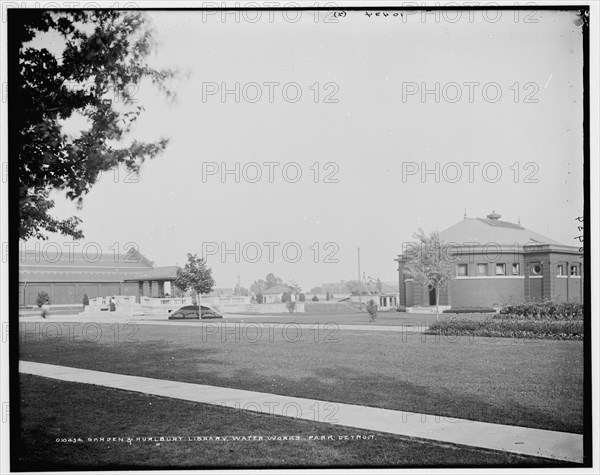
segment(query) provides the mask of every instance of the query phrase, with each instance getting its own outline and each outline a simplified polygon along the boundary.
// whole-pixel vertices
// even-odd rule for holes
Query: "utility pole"
[[[358,248],[358,280],[359,286],[358,290],[359,294],[359,302],[362,303],[362,299],[361,280],[360,259],[360,248]]]

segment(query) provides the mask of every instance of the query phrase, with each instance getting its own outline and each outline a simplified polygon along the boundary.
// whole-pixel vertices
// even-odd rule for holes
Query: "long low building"
[[[501,216],[494,212],[484,218],[467,218],[440,233],[440,237],[456,259],[456,275],[446,288],[440,291],[439,304],[446,307],[497,307],[510,302],[538,301],[544,299],[583,302],[583,254],[578,247],[565,245],[528,229],[518,224],[500,220]],[[395,259],[398,265],[400,292],[400,305],[408,307],[433,306],[436,302],[436,290],[414,282],[413,278],[405,273],[406,255],[401,254]]]
[[[178,266],[157,267],[138,251],[133,250],[126,254],[106,253],[95,253],[87,258],[83,252],[67,252],[73,249],[61,249],[56,246],[36,246],[31,250],[22,249],[19,254],[19,306],[35,305],[38,293],[42,291],[47,292],[53,305],[70,304],[82,304],[85,295],[91,298],[122,295],[156,297],[161,297],[168,293],[179,296],[180,292],[176,290],[172,284],[176,277]]]

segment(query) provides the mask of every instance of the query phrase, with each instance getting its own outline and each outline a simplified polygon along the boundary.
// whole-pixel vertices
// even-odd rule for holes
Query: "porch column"
[[[158,297],[164,297],[164,281],[158,281]]]

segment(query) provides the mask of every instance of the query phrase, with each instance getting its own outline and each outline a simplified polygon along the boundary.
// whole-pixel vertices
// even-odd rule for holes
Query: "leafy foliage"
[[[561,322],[557,321],[511,320],[485,320],[481,321],[467,320],[453,320],[435,322],[430,325],[426,333],[442,335],[452,338],[458,336],[478,336],[494,338],[519,338],[542,339],[575,340],[582,340],[584,336],[584,330],[583,321],[573,321]]]
[[[318,302],[319,300],[319,298],[315,295],[314,295],[311,300],[314,302]]]
[[[295,310],[296,306],[296,302],[291,300],[286,302],[286,307],[290,313],[293,313]]]
[[[575,302],[562,302],[548,299],[540,302],[535,301],[522,303],[512,303],[504,306],[494,318],[502,319],[555,320],[583,320],[583,304]]]
[[[301,302],[305,302],[306,300],[306,295],[304,293],[300,293],[298,299]]]
[[[241,286],[238,284],[236,284],[233,294],[236,296],[248,296],[250,295],[250,291],[242,286]]]
[[[40,309],[43,305],[50,304],[50,298],[47,292],[45,291],[39,291],[36,300],[36,304],[37,304]]]
[[[283,285],[283,281],[281,278],[277,277],[272,273],[266,275],[265,280],[261,279],[255,281],[251,284],[250,291],[256,295],[257,295],[267,289],[276,285]]]
[[[212,277],[212,270],[206,267],[206,261],[195,254],[188,253],[187,256],[188,261],[185,265],[183,269],[178,269],[174,283],[176,287],[185,291],[192,290],[198,295],[201,294],[207,294],[211,292],[215,282]]]
[[[15,130],[15,146],[19,179],[20,239],[47,239],[46,232],[59,233],[78,239],[83,237],[78,216],[60,220],[49,214],[56,203],[49,198],[51,190],[64,191],[67,197],[82,207],[83,199],[102,173],[121,165],[133,172],[137,172],[142,162],[155,157],[165,149],[169,140],[163,138],[150,144],[134,140],[127,146],[123,141],[144,109],[133,96],[141,82],[147,79],[170,98],[172,94],[164,84],[176,74],[170,70],[156,70],[147,65],[147,58],[154,48],[152,31],[143,12],[104,10],[68,10],[52,12],[36,9],[12,11],[10,15],[11,46],[18,55],[18,64],[9,65],[19,71],[16,84],[11,84],[10,100],[19,105],[17,114],[12,118]],[[85,128],[76,136],[67,135],[63,129],[67,119],[74,119]],[[46,37],[61,39],[62,51],[51,52],[47,47]],[[122,100],[112,101],[115,96]]]
[[[302,289],[300,285],[299,285],[293,278],[288,285],[291,288],[294,295],[299,295],[302,291]]]
[[[370,321],[375,321],[377,317],[377,313],[378,307],[374,300],[372,299],[367,302],[366,306],[366,310],[370,317]]]
[[[83,306],[89,306],[89,298],[86,292],[83,297]]]
[[[439,318],[439,290],[445,287],[449,281],[455,279],[455,264],[456,260],[444,245],[440,238],[439,233],[435,231],[428,235],[421,229],[413,235],[416,242],[411,245],[403,256],[404,262],[404,273],[413,278],[415,282],[422,285],[436,290],[436,308],[437,318]]]

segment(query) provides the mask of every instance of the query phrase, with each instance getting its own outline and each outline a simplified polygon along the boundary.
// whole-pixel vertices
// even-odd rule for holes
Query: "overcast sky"
[[[216,255],[207,258],[219,287],[233,286],[239,274],[244,286],[272,271],[285,280],[296,279],[305,290],[322,283],[357,278],[357,247],[361,249],[362,269],[367,275],[387,280],[398,279],[394,259],[417,228],[442,231],[467,216],[483,217],[495,210],[505,220],[517,223],[568,245],[576,245],[577,225],[575,218],[583,214],[582,33],[575,13],[539,11],[526,20],[527,11],[515,18],[512,11],[486,12],[463,13],[457,22],[451,11],[437,23],[434,16],[376,17],[355,10],[334,23],[324,23],[325,12],[316,21],[313,12],[303,12],[297,22],[285,21],[281,13],[241,17],[185,12],[150,12],[159,46],[152,62],[157,66],[178,68],[189,75],[174,84],[178,99],[170,105],[151,85],[143,85],[135,95],[146,110],[133,132],[134,138],[150,141],[169,136],[172,141],[163,155],[144,164],[138,182],[127,183],[122,169],[116,184],[113,174],[106,174],[87,196],[81,211],[56,194],[58,216],[80,215],[87,241],[99,242],[107,252],[112,243],[136,242],[141,252],[158,265],[184,264],[187,251],[201,253],[205,242]],[[220,95],[223,83],[232,91],[239,82],[240,97]],[[439,162],[440,183],[434,173],[421,177],[422,162],[432,171]],[[240,169],[238,184],[234,173],[221,177],[222,161],[231,170]],[[439,82],[439,93],[420,95],[424,86],[434,92]],[[257,248],[251,242],[258,243],[263,256],[254,263]],[[221,258],[222,242],[233,252]],[[257,180],[257,168],[249,162],[261,164],[262,178]],[[294,183],[298,167],[303,175]],[[297,248],[303,255],[294,263]]]

